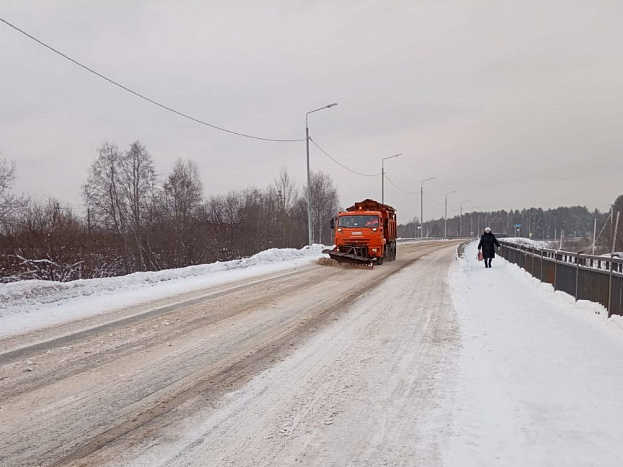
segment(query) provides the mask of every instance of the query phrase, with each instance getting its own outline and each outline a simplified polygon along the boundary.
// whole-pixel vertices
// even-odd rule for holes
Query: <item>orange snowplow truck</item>
[[[349,262],[372,265],[395,260],[396,256],[396,235],[397,231],[396,210],[392,207],[370,199],[366,199],[353,205],[342,212],[338,213],[337,218],[331,219],[331,227],[334,231],[334,249],[323,251],[339,262]]]

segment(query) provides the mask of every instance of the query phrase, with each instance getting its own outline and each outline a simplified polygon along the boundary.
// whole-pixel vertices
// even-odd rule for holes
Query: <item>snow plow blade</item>
[[[351,263],[371,266],[375,263],[375,259],[369,258],[352,253],[346,253],[327,249],[322,252],[328,254],[331,258],[341,263]]]

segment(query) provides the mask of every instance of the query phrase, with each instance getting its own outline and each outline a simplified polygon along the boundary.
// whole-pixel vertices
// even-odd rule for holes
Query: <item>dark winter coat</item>
[[[500,245],[495,236],[492,232],[488,233],[485,232],[481,237],[480,241],[478,245],[478,249],[482,248],[483,258],[495,258],[495,246],[500,246]]]

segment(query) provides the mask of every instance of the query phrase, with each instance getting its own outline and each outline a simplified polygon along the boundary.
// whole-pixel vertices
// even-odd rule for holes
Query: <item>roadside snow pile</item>
[[[30,315],[30,321],[48,321],[48,314],[66,314],[73,318],[97,313],[119,306],[131,305],[177,293],[187,292],[208,286],[280,270],[310,262],[322,256],[323,245],[315,245],[299,249],[270,249],[244,259],[152,272],[136,273],[120,277],[80,280],[64,283],[36,280],[16,282],[0,286],[0,335],[6,334],[12,326],[16,314],[27,315],[40,311],[36,320]],[[33,323],[26,323],[30,330],[37,325]],[[56,323],[60,319],[51,319]]]
[[[498,240],[517,245],[522,246],[539,249],[546,249],[550,248],[549,242],[545,241],[540,241],[527,238],[519,237],[510,237],[506,238],[502,238]]]

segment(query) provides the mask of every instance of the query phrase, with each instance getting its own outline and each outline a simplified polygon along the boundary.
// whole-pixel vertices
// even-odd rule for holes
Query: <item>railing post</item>
[[[608,305],[607,309],[608,313],[608,318],[610,318],[612,314],[611,310],[612,289],[613,267],[613,262],[611,257],[609,264],[609,269],[610,275],[609,279],[608,298]]]
[[[579,264],[580,254],[577,254],[576,258],[575,256],[576,268],[576,275],[575,294],[575,299],[577,302],[578,298],[578,292],[579,272]]]

